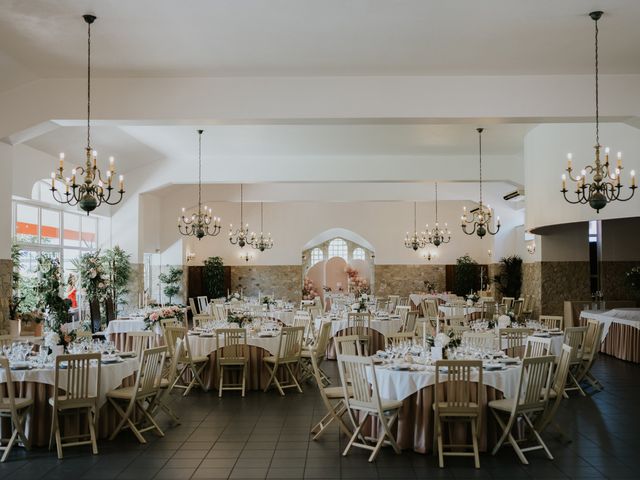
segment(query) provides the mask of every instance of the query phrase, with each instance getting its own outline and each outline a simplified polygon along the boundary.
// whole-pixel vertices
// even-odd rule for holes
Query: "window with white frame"
[[[340,238],[336,238],[331,240],[328,246],[328,257],[331,258],[336,257],[340,257],[347,261],[348,261],[348,249],[346,241]]]
[[[311,254],[311,266],[315,265],[315,264],[324,260],[324,256],[323,251],[319,248],[315,247],[317,248],[312,249]]]
[[[74,269],[72,261],[84,253],[96,250],[98,243],[98,218],[90,217],[82,214],[49,207],[25,201],[13,201],[13,236],[20,249],[21,270],[26,276],[35,274],[37,256],[44,251],[55,255],[60,259],[65,277]]]
[[[362,248],[358,247],[353,250],[352,256],[353,260],[365,260],[366,257],[365,252]]]

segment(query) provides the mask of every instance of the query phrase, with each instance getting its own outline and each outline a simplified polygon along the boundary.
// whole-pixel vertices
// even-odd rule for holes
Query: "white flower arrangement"
[[[54,331],[49,330],[45,333],[44,338],[44,345],[49,348],[52,348],[60,344],[60,336]]]
[[[448,334],[442,333],[438,333],[434,339],[434,346],[443,348],[447,346],[451,340],[451,339]]]

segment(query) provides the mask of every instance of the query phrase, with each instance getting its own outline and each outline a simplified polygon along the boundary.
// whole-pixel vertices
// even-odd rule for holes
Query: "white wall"
[[[637,216],[640,211],[640,195],[636,194],[629,202],[615,202],[609,205],[598,213],[587,205],[571,205],[564,200],[561,191],[561,177],[567,165],[566,156],[570,151],[573,155],[574,174],[579,175],[580,170],[594,161],[595,130],[593,124],[576,124],[541,125],[533,129],[525,136],[524,145],[526,208],[526,226],[529,231],[543,226],[575,222]],[[600,138],[602,145],[610,147],[614,158],[617,151],[623,151],[624,167],[622,178],[624,196],[628,195],[630,182],[628,173],[633,169],[640,175],[640,130],[625,124],[601,124]],[[575,184],[568,183],[566,188],[570,191]]]

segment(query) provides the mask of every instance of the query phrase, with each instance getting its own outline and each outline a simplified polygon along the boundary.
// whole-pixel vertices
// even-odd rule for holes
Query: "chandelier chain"
[[[439,183],[435,182],[435,217],[436,225],[438,222],[438,184]]]
[[[598,23],[597,19],[594,21],[595,25],[595,90],[596,124],[596,145],[599,146],[600,145],[599,138],[599,53],[598,36],[599,32]]]
[[[479,190],[480,196],[479,195],[480,205],[481,209],[483,204],[482,187],[482,133],[483,129],[479,127],[478,131],[479,135]]]
[[[91,104],[91,22],[88,22],[87,50],[87,149],[91,149],[90,140],[90,126]]]
[[[201,185],[202,187],[201,176],[202,165],[201,154],[201,150],[202,136],[203,130],[199,130],[198,151],[199,173],[198,172],[199,177],[198,190],[198,204],[199,214],[201,211]]]

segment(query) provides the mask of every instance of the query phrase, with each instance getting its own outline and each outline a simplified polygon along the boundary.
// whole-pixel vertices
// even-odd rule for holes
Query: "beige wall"
[[[411,293],[425,291],[424,281],[428,281],[435,285],[436,289],[441,291],[445,289],[445,285],[446,269],[444,265],[375,265],[375,295],[384,296],[395,294],[406,296]]]

